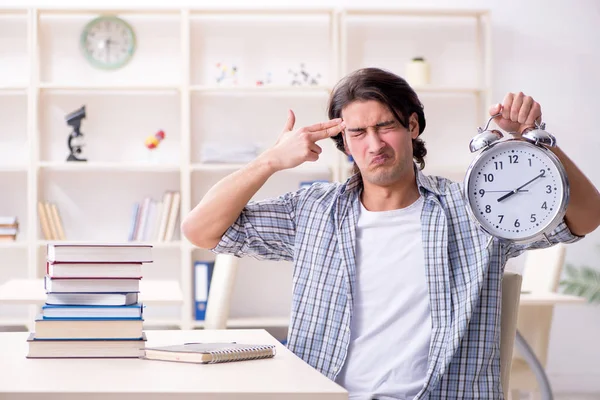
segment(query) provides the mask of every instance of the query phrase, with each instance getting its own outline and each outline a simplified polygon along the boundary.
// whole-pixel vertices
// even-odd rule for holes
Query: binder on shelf
[[[212,271],[214,266],[214,262],[202,261],[194,261],[194,301],[195,309],[194,314],[195,320],[202,321],[205,319],[208,294],[210,287],[210,282],[212,275]]]

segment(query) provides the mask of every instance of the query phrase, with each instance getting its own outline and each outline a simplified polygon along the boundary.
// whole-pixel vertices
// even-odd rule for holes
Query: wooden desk
[[[537,292],[535,293],[522,293],[520,297],[520,306],[526,307],[533,306],[552,306],[562,304],[582,304],[586,302],[584,298],[577,296],[553,292],[549,292],[543,293]]]
[[[46,298],[46,293],[44,287],[43,279],[14,279],[6,282],[0,286],[0,303],[17,304],[29,304],[44,305]],[[181,289],[177,281],[159,281],[142,279],[140,282],[140,301],[147,304],[178,305],[183,302],[183,297]]]
[[[230,341],[273,344],[277,344],[277,355],[271,359],[203,365],[133,359],[26,359],[28,333],[22,332],[0,333],[0,398],[4,400],[81,400],[119,399],[134,400],[157,400],[161,399],[178,400],[231,400],[235,399],[270,400],[280,399],[313,400],[348,399],[348,394],[344,389],[311,367],[282,345],[264,330],[229,330],[155,331],[145,331],[148,339],[147,347],[175,344],[187,342]]]

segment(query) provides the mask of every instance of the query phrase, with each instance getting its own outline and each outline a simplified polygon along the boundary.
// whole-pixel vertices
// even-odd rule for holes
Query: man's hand
[[[276,170],[280,170],[293,168],[307,161],[317,161],[319,156],[322,151],[321,147],[316,144],[317,141],[334,136],[344,129],[345,124],[340,118],[301,128],[295,131],[293,129],[295,122],[295,116],[292,110],[289,110],[288,117],[282,133],[273,147],[264,152],[262,156],[266,158],[271,166]]]
[[[490,116],[500,113],[503,114],[493,119],[500,128],[509,133],[515,133],[520,135],[524,130],[535,126],[535,121],[540,122],[542,114],[540,104],[535,101],[531,96],[527,96],[521,92],[517,93],[508,93],[505,97],[502,104],[498,104],[490,107],[489,112]]]

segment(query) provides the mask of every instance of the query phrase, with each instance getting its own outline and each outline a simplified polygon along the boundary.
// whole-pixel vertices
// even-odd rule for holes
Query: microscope
[[[80,132],[81,120],[86,117],[85,106],[82,106],[81,108],[68,114],[65,118],[68,125],[72,127],[73,129],[68,138],[68,142],[69,154],[67,161],[87,161],[87,159],[80,158],[77,156],[81,154],[83,145],[81,142],[84,135]]]

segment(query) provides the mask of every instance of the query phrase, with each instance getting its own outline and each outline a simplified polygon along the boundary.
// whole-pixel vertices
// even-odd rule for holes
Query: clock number
[[[499,219],[500,217],[499,223],[502,223],[502,221],[504,217],[504,215],[498,215]]]
[[[518,219],[516,219],[514,223],[514,226],[518,228],[519,226],[520,228],[520,224]]]
[[[545,175],[545,170],[544,169],[540,169],[541,178],[542,177],[546,176]]]
[[[491,182],[495,179],[494,178],[493,174],[489,173],[491,174],[484,174],[484,178],[485,182]]]
[[[528,159],[529,163],[530,168],[532,166],[532,162],[531,158]]]
[[[479,192],[480,196],[483,197],[485,193],[485,190],[484,189],[480,189]]]
[[[494,162],[495,168],[496,170],[501,169],[503,169],[503,162],[501,161],[497,162]]]
[[[515,164],[518,163],[518,155],[509,155],[509,161],[511,164]]]
[[[531,214],[530,221],[531,222],[533,223],[536,222],[536,214]]]
[[[485,210],[486,213],[491,213],[491,207],[490,205],[486,205]]]
[[[541,207],[541,208],[546,210],[547,209],[547,205],[546,202],[543,202],[542,206]]]
[[[551,185],[546,185],[546,193],[548,193],[548,194],[552,192],[552,188]]]

